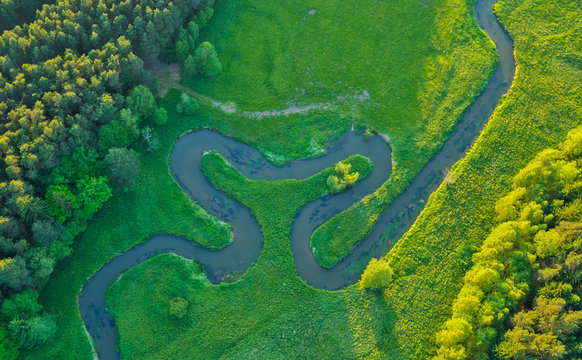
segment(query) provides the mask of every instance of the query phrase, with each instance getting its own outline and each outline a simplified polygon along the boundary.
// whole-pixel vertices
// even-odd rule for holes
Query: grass
[[[313,116],[277,117],[260,120],[237,118],[213,110],[212,117],[224,119],[222,131],[261,148],[276,159],[287,159],[317,155],[330,135],[345,131],[349,125],[343,116],[348,116],[357,127],[364,127],[386,136],[393,150],[394,169],[388,182],[364,203],[358,202],[322,226],[314,234],[312,241],[331,254],[321,254],[335,264],[371,231],[375,219],[409,183],[444,141],[458,119],[485,84],[497,61],[492,43],[477,26],[472,14],[473,0],[432,0],[427,7],[416,1],[301,0],[292,2],[254,0],[246,2],[226,1],[217,3],[214,19],[203,30],[202,37],[214,43],[226,70],[216,79],[192,79],[183,83],[206,95],[242,110],[270,110],[312,104],[328,104],[333,112],[342,114],[340,122],[326,121]]]
[[[265,248],[257,263],[237,283],[217,286],[199,286],[181,273],[190,274],[197,268],[186,263],[170,265],[157,257],[134,271],[151,271],[109,296],[110,306],[127,305],[127,317],[119,306],[118,325],[129,330],[133,321],[141,321],[145,333],[132,334],[144,349],[159,344],[155,358],[195,357],[206,358],[280,358],[293,353],[309,358],[362,358],[427,359],[434,351],[434,334],[450,313],[450,308],[471,255],[493,224],[493,204],[509,187],[511,177],[540,150],[562,141],[567,131],[582,122],[580,51],[580,9],[567,0],[503,0],[497,10],[515,41],[518,69],[517,80],[468,156],[453,169],[456,180],[442,187],[432,196],[418,221],[388,256],[398,275],[394,283],[384,294],[365,293],[354,287],[332,293],[311,288],[297,278],[288,239],[288,233],[303,187],[289,183],[285,193],[275,184],[264,199],[257,196],[246,200],[263,228]],[[35,351],[23,352],[24,359],[91,359],[91,349],[81,323],[76,299],[86,279],[117,253],[125,250],[156,233],[174,233],[224,244],[228,241],[228,231],[205,223],[167,172],[167,160],[171,145],[182,132],[208,125],[283,157],[307,156],[318,140],[347,127],[343,117],[323,114],[259,120],[200,115],[194,118],[180,118],[173,111],[176,93],[164,100],[171,114],[167,126],[157,131],[163,144],[158,153],[142,154],[143,173],[135,187],[111,200],[76,243],[74,255],[60,264],[40,297],[45,308],[58,315],[59,337]],[[400,72],[387,67],[366,86],[373,99],[380,99],[376,110],[347,107],[356,122],[389,134],[397,163],[391,180],[384,186],[387,196],[378,199],[378,210],[401,190],[430,152],[425,149],[436,148],[483,82],[493,65],[491,45],[474,25],[469,2],[431,1],[429,8],[414,7],[401,1],[385,3],[392,11],[375,27],[386,26],[384,37],[403,45],[400,38],[415,39],[416,31],[425,51],[413,52],[402,63],[419,63],[421,76],[409,85],[417,91],[415,103]],[[194,84],[206,93],[226,101],[234,99],[240,107],[255,108],[251,96],[271,102],[264,106],[269,109],[283,92],[270,81],[297,76],[294,65],[285,70],[280,49],[271,71],[247,60],[255,50],[259,60],[275,46],[257,44],[256,36],[281,37],[279,44],[301,50],[299,36],[292,43],[283,30],[275,33],[257,29],[244,41],[245,26],[288,24],[263,7],[277,6],[250,1],[247,5],[221,1],[206,36],[213,36],[226,68],[223,78]],[[188,289],[192,316],[200,316],[185,329],[163,321],[150,327],[148,305],[156,306],[161,312],[173,286]],[[344,2],[334,11],[345,12],[345,22],[330,22],[326,28],[345,30],[344,38],[362,28],[353,28],[358,9]],[[152,303],[143,302],[136,295],[151,287],[158,264],[165,274],[156,284],[159,296],[144,294]],[[177,334],[172,343],[156,343],[157,330]],[[365,56],[343,56],[346,64],[379,59],[366,54],[363,46]],[[383,57],[405,56],[406,48],[395,47],[394,52],[384,52]],[[326,95],[311,89],[306,95],[324,102]],[[351,77],[354,90],[367,70]],[[254,94],[245,84],[245,73],[249,83],[258,84]],[[286,14],[294,9],[289,4],[276,8]],[[435,135],[419,130],[432,124]],[[364,25],[373,29],[374,21],[360,19]],[[461,32],[450,32],[451,25],[462,27]],[[314,16],[325,14],[323,3]],[[260,210],[272,205],[271,211]]]
[[[517,75],[510,93],[504,98],[469,154],[453,168],[456,180],[442,185],[431,197],[426,207],[414,225],[387,256],[399,276],[383,295],[387,307],[393,310],[395,319],[385,346],[387,358],[425,358],[436,350],[434,346],[434,334],[451,314],[451,305],[462,284],[461,278],[470,265],[471,255],[480,245],[494,224],[494,203],[510,189],[512,177],[540,151],[564,141],[567,132],[582,123],[582,98],[579,93],[582,80],[582,40],[578,35],[582,29],[582,10],[572,2],[564,0],[500,0],[495,11],[514,40],[517,65]]]
[[[244,357],[241,353],[256,351],[257,341],[269,348],[268,352],[261,352],[260,358],[277,358],[294,352],[294,346],[305,346],[307,358],[329,358],[346,357],[351,353],[349,333],[335,333],[336,321],[345,316],[341,297],[334,293],[319,291],[308,286],[296,276],[288,239],[293,215],[306,203],[328,194],[330,190],[326,180],[334,168],[328,168],[305,180],[252,181],[245,178],[218,153],[211,152],[202,157],[201,168],[217,188],[224,190],[252,210],[263,230],[264,250],[257,263],[236,283],[211,286],[202,272],[192,276],[193,263],[171,255],[162,255],[129,271],[108,292],[108,307],[116,317],[120,338],[120,347],[124,358],[148,359],[215,358],[229,353]],[[185,297],[192,305],[188,311],[188,318],[181,320],[172,319],[168,313],[169,300],[176,296]],[[367,158],[356,155],[345,160],[364,176],[370,172],[371,164]],[[331,346],[337,339],[344,344],[339,347]],[[304,318],[299,309],[305,309],[310,315]],[[274,325],[278,327],[284,325],[286,329],[268,329]],[[318,311],[309,308],[322,306]],[[144,343],[143,338],[153,340]],[[178,328],[180,336],[175,335]]]
[[[450,315],[452,302],[461,284],[460,280],[470,263],[470,257],[494,224],[494,204],[510,187],[512,178],[539,150],[561,143],[568,131],[582,123],[582,100],[579,94],[582,72],[579,61],[582,57],[580,39],[576,35],[581,29],[579,8],[564,0],[502,0],[496,11],[515,41],[518,68],[517,77],[509,94],[504,98],[484,131],[467,157],[453,168],[454,180],[442,185],[432,197],[416,223],[387,256],[396,271],[396,280],[381,296],[360,292],[355,286],[339,292],[324,292],[302,286],[290,268],[280,274],[278,269],[291,260],[284,230],[276,237],[265,234],[265,250],[257,265],[249,270],[240,282],[197,292],[196,297],[209,309],[202,318],[178,338],[179,346],[201,357],[249,358],[258,357],[272,358],[299,353],[308,357],[426,359],[435,353],[434,334]],[[285,222],[275,222],[280,211],[275,207],[267,215],[256,213],[263,228],[289,226],[289,214]],[[132,298],[131,289],[147,286],[144,281],[122,291],[126,298]],[[277,272],[277,283],[267,282],[271,272],[260,269],[264,266]],[[271,245],[282,253],[273,259]],[[136,308],[132,308],[133,315],[147,317]],[[242,331],[244,335],[239,338],[234,335]],[[162,353],[170,357],[176,353]]]

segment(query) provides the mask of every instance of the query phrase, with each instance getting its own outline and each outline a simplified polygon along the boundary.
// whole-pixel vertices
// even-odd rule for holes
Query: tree
[[[171,316],[176,318],[183,319],[187,312],[188,302],[188,301],[181,297],[174,297],[170,302],[170,309],[169,311]]]
[[[529,311],[519,311],[512,320],[514,327],[506,332],[504,339],[497,347],[497,352],[502,359],[563,359],[567,354],[567,349],[565,345],[567,338],[578,330],[582,321],[582,311],[565,311],[566,301],[561,298],[547,299],[543,297],[538,297],[534,309]]]
[[[327,180],[327,185],[331,191],[337,193],[342,191],[352,186],[359,178],[359,172],[351,172],[351,164],[343,162],[340,162],[336,164],[332,173]]]
[[[196,61],[192,55],[188,55],[185,60],[184,62],[183,69],[184,74],[186,77],[190,77],[194,76],[197,72],[198,71],[198,67]]]
[[[139,167],[140,165],[138,157],[134,151],[123,148],[114,148],[109,150],[109,151],[105,158],[105,161],[108,167],[111,180],[122,188],[126,188],[132,185],[136,179],[139,172]]]
[[[222,71],[222,66],[218,58],[217,52],[215,50],[212,44],[206,41],[200,44],[200,46],[196,49],[194,58],[197,68],[197,72],[205,75],[206,76],[215,76]]]
[[[208,59],[208,60],[204,68],[204,75],[208,77],[211,77],[216,76],[221,73],[223,69],[222,65],[217,56],[218,55],[211,55]]]
[[[19,293],[14,294],[9,298],[4,300],[1,309],[2,316],[6,319],[11,320],[17,318],[28,318],[33,316],[42,310],[42,306],[38,304],[38,292],[30,288],[28,288]]]
[[[78,220],[89,220],[101,208],[103,203],[107,201],[112,195],[111,190],[107,184],[108,183],[107,178],[99,176],[101,177],[88,177],[80,179],[77,184],[77,189],[78,191],[77,196],[79,203],[79,209],[74,213]]]
[[[198,110],[200,106],[197,100],[194,98],[184,93],[185,94],[182,94],[180,102],[177,103],[176,109],[178,113],[188,115],[192,115]]]
[[[61,237],[64,231],[62,224],[51,220],[38,220],[32,225],[33,237],[38,244],[45,245],[57,240]]]
[[[132,113],[137,115],[141,121],[150,119],[152,117],[155,110],[155,101],[152,93],[147,87],[142,85],[138,85],[131,91],[128,96],[126,101],[128,106]]]
[[[378,260],[373,258],[370,262],[365,270],[362,275],[360,282],[361,286],[365,289],[379,289],[387,287],[390,283],[394,274],[394,271],[384,259]]]
[[[51,338],[55,333],[57,328],[54,320],[49,316],[37,316],[27,320],[21,319],[17,319],[13,320],[8,324],[8,328],[13,337],[20,343],[20,345],[26,348],[33,348],[42,344]]]
[[[78,208],[78,203],[76,197],[66,185],[50,185],[45,196],[50,212],[58,221],[63,222],[71,216],[74,209]]]
[[[4,360],[16,360],[18,357],[18,350],[17,346],[12,339],[9,334],[4,325],[0,325],[0,358]]]
[[[11,258],[0,260],[0,285],[4,284],[14,290],[19,291],[26,286],[32,285],[32,280],[30,276],[30,272],[26,265],[26,261],[20,256],[18,255],[13,258]]]
[[[158,107],[154,113],[154,117],[153,118],[155,123],[159,125],[164,125],[167,121],[168,117],[167,112],[165,109],[160,107],[159,109]]]

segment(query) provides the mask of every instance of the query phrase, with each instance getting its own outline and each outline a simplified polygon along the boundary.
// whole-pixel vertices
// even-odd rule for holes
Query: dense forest
[[[176,60],[174,40],[178,40],[178,59],[197,70],[188,69],[190,76],[200,72],[212,76],[222,69],[212,45],[206,42],[196,47],[198,30],[212,15],[213,0],[62,0],[38,10],[34,21],[18,25],[24,8],[29,9],[40,2],[3,1],[0,6],[0,20],[7,29],[0,37],[0,275],[1,304],[0,353],[2,358],[15,358],[17,347],[35,347],[51,338],[57,330],[55,320],[38,305],[38,292],[46,282],[57,262],[70,254],[74,237],[86,229],[87,223],[115,191],[121,191],[132,183],[139,170],[139,158],[131,146],[138,139],[145,140],[154,151],[152,130],[166,122],[166,111],[156,106],[152,92],[156,90],[156,80],[144,67],[144,62],[154,61],[159,57],[167,61]]]
[[[0,0],[0,32],[10,29],[17,25],[31,21],[34,17],[37,9],[43,4],[48,2],[45,0]]]
[[[463,287],[454,302],[452,316],[437,335],[437,341],[440,345],[436,359],[488,359],[494,357],[502,359],[582,359],[582,345],[580,341],[582,318],[582,175],[582,127],[570,132],[568,138],[559,150],[551,149],[543,151],[513,178],[513,191],[497,202],[496,211],[500,224],[492,230],[479,251],[473,255],[473,267],[465,274]]]

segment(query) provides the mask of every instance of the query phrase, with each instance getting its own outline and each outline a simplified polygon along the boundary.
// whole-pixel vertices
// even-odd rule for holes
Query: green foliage
[[[12,335],[22,347],[30,349],[38,346],[44,343],[53,337],[57,329],[56,322],[48,316],[43,316],[39,317],[35,317],[26,320],[18,319],[12,320],[8,325],[8,329]]]
[[[78,203],[77,198],[67,186],[63,185],[51,185],[48,189],[46,195],[47,203],[52,215],[59,221],[63,222],[72,216],[73,210],[78,208]]]
[[[137,115],[140,120],[137,125],[145,120],[151,119],[153,115],[156,108],[154,98],[152,93],[147,87],[142,85],[139,85],[130,91],[126,101],[128,107],[132,112],[133,114]]]
[[[156,123],[158,125],[164,125],[167,121],[168,117],[167,112],[164,108],[157,108],[154,113],[153,117],[154,123]]]
[[[42,308],[42,306],[38,304],[38,298],[39,294],[35,290],[28,288],[21,292],[13,294],[10,298],[5,299],[2,305],[1,310],[2,316],[6,319],[25,318],[29,318],[39,313]]]
[[[16,360],[19,354],[17,345],[14,342],[8,333],[8,332],[3,324],[0,327],[0,358],[7,360]]]
[[[204,68],[204,75],[208,77],[212,77],[216,76],[222,72],[223,68],[221,63],[219,60],[217,55],[211,55],[206,62]]]
[[[170,316],[180,319],[184,318],[187,312],[188,305],[188,301],[181,297],[174,297],[170,302],[169,312]]]
[[[196,98],[192,97],[187,94],[183,93],[181,96],[179,101],[176,106],[176,112],[179,114],[183,114],[189,116],[193,116],[200,107],[200,106]]]
[[[394,272],[388,263],[383,259],[378,260],[373,258],[368,265],[361,277],[360,284],[364,289],[382,289],[387,287],[391,283]]]
[[[85,231],[90,220],[111,196],[108,180],[126,188],[135,178],[138,171],[137,158],[116,153],[105,159],[109,149],[130,147],[140,135],[140,126],[145,120],[165,124],[167,117],[165,110],[157,108],[150,88],[155,88],[151,73],[144,69],[142,58],[153,60],[157,55],[171,52],[171,42],[179,28],[212,2],[202,0],[142,0],[130,2],[89,0],[85,1],[55,1],[33,14],[41,1],[31,0],[16,1],[0,0],[0,214],[0,293],[0,298],[14,298],[14,292],[29,287],[40,290],[52,272],[57,261],[69,255],[75,236]],[[22,308],[22,314],[12,310],[6,317],[12,333],[18,334],[20,343],[32,348],[50,337],[53,325],[43,313],[31,319]],[[198,33],[196,26],[189,26],[190,36]],[[24,21],[32,22],[9,28]],[[104,176],[110,169],[111,179]]]
[[[300,346],[305,348],[304,355],[308,358],[318,358],[318,354],[331,358],[337,355],[349,354],[351,343],[349,325],[346,320],[344,297],[337,292],[323,292],[307,286],[297,277],[288,239],[293,215],[306,203],[330,193],[326,180],[335,168],[330,167],[307,179],[298,180],[265,181],[247,179],[217,152],[209,152],[201,158],[201,169],[215,186],[250,208],[256,216],[263,230],[264,251],[258,262],[235,283],[211,286],[199,265],[172,254],[159,255],[130,270],[107,292],[107,305],[114,316],[120,333],[120,346],[122,354],[131,358],[185,358],[194,351],[208,358],[256,355],[257,349],[266,356],[285,357]],[[183,298],[190,304],[182,322],[178,322],[168,315],[168,303],[177,296]],[[370,160],[358,155],[342,161],[365,174],[370,173]],[[276,336],[254,338],[253,333],[265,326],[276,329]],[[326,309],[313,308],[314,297],[326,300]],[[182,329],[180,337],[185,342],[179,345],[173,331],[177,325]],[[281,334],[293,340],[288,343]],[[349,299],[359,296],[358,290]],[[245,338],[250,343],[239,343]],[[314,341],[324,346],[314,346]],[[141,342],[136,334],[142,334]],[[200,333],[200,326],[206,330]]]
[[[125,147],[131,145],[136,139],[139,134],[139,118],[129,109],[122,109],[119,113],[119,118],[114,120],[110,123],[100,127],[99,132],[99,147],[104,150],[114,147]]]
[[[116,184],[122,188],[126,188],[132,185],[135,181],[139,172],[140,164],[138,156],[134,151],[123,148],[112,148],[105,157],[105,161],[108,167],[110,179]]]
[[[513,328],[507,331],[502,342],[497,346],[497,353],[503,359],[554,359],[572,358],[580,353],[576,350],[577,354],[569,352],[564,344],[568,338],[574,335],[582,324],[582,311],[567,311],[565,300],[560,298],[547,299],[539,296],[533,309],[529,311],[522,311],[515,315],[512,320]]]
[[[387,258],[398,274],[406,260],[407,276],[396,278],[380,301],[354,290],[327,292],[313,290],[297,279],[288,243],[289,208],[272,206],[266,214],[258,210],[259,223],[271,225],[264,236],[265,249],[256,265],[234,284],[192,290],[193,296],[169,291],[161,300],[147,283],[173,289],[176,284],[192,285],[191,273],[180,266],[160,281],[160,265],[149,263],[149,277],[136,276],[133,282],[120,282],[122,305],[109,307],[128,310],[115,316],[120,325],[122,356],[143,358],[184,357],[195,353],[205,357],[284,356],[301,348],[306,358],[387,357],[398,359],[423,359],[434,353],[434,333],[450,314],[450,307],[474,250],[479,247],[493,226],[495,201],[509,190],[511,177],[540,150],[553,145],[580,121],[580,102],[575,95],[580,74],[576,67],[580,48],[574,35],[578,29],[579,10],[569,1],[502,0],[498,11],[516,42],[520,76],[468,156],[455,167],[456,182],[443,185],[431,198],[420,218]],[[217,13],[203,35],[220,49],[225,68],[219,82],[194,78],[196,89],[215,98],[231,100],[242,108],[281,108],[297,85],[307,88],[298,101],[313,102],[326,101],[353,88],[367,89],[380,105],[356,107],[362,114],[353,121],[368,123],[378,132],[390,135],[395,163],[403,169],[419,169],[431,147],[438,148],[439,129],[448,129],[487,77],[494,59],[493,49],[472,20],[472,2],[433,2],[426,8],[414,2],[388,2],[339,6],[334,1],[291,5],[274,2],[219,2]],[[318,114],[271,119],[259,122],[207,111],[186,120],[175,115],[176,94],[171,94],[165,108],[181,125],[172,131],[160,130],[160,153],[151,153],[147,172],[138,180],[139,188],[112,200],[77,243],[75,255],[58,270],[43,293],[45,307],[59,312],[63,338],[23,357],[37,359],[91,356],[91,349],[79,319],[76,298],[86,279],[116,254],[157,233],[179,233],[206,244],[229,237],[204,221],[204,213],[190,203],[165,172],[170,145],[180,134],[203,125],[218,129],[285,159],[313,156],[336,131],[344,131],[352,125],[349,119]],[[370,228],[366,222],[407,185],[416,171],[395,171],[385,194],[338,220],[347,239],[356,239]],[[175,322],[167,318],[168,302],[177,295],[190,299],[197,325],[193,329],[181,330],[177,341]],[[305,42],[305,36],[328,34],[329,53],[314,52],[311,41]],[[297,25],[299,10],[318,7],[318,13]],[[330,28],[325,12],[347,22],[344,27]],[[427,134],[422,147],[411,146],[417,133]],[[349,26],[360,36],[345,39],[345,26]],[[266,41],[248,42],[248,34],[264,36]],[[310,76],[326,84],[326,88],[308,84]],[[422,92],[409,79],[423,79]],[[122,215],[132,226],[116,222]],[[283,193],[285,200],[294,199],[290,192]],[[296,57],[280,49],[294,49]],[[340,109],[349,112],[354,102]],[[151,326],[144,326],[147,315]]]
[[[571,132],[560,150],[543,150],[513,178],[513,190],[496,204],[497,218],[505,220],[492,230],[477,253],[473,254],[473,267],[465,274],[463,287],[453,304],[453,315],[436,337],[440,346],[437,359],[459,358],[459,353],[471,358],[487,358],[499,334],[503,331],[507,316],[526,301],[529,294],[537,282],[547,283],[558,279],[564,271],[576,272],[576,264],[570,270],[564,263],[567,258],[574,259],[582,249],[582,224],[565,222],[556,224],[554,213],[574,199],[578,199],[582,193],[571,189],[579,189],[582,184],[582,158],[573,158],[570,149],[582,147],[581,126]],[[513,318],[514,328],[506,333],[504,342],[499,345],[498,352],[503,359],[525,359],[532,355],[538,358],[563,358],[568,353],[563,342],[577,330],[578,322],[582,320],[582,311],[569,312],[562,323],[561,315],[567,302],[577,304],[581,298],[576,294],[572,294],[572,286],[550,282],[541,292],[536,305],[531,312],[521,312]],[[458,325],[462,320],[468,324],[461,334]],[[563,333],[553,333],[555,328],[566,329]]]
[[[205,76],[210,77],[218,75],[222,70],[222,65],[218,59],[218,56],[216,51],[211,43],[207,41],[201,43],[194,53],[194,63],[197,67],[197,71]]]
[[[0,33],[4,31],[12,28],[16,25],[32,20],[34,17],[36,9],[46,2],[45,0],[2,0],[0,3]]]
[[[356,171],[352,172],[351,165],[341,162],[336,164],[334,168],[334,173],[328,177],[327,182],[329,187],[332,192],[338,193],[350,187],[358,181],[359,177],[359,173]]]
[[[136,183],[125,192],[117,192],[89,223],[75,225],[74,232],[70,224],[63,237],[69,239],[80,233],[75,242],[75,250],[66,261],[61,262],[42,291],[40,301],[45,311],[57,315],[58,335],[53,340],[36,349],[23,351],[22,357],[26,359],[59,359],[91,357],[92,351],[78,312],[78,293],[85,283],[100,267],[114,256],[155,235],[162,233],[183,236],[206,248],[217,249],[229,244],[232,239],[229,226],[209,216],[183,192],[167,171],[159,171],[167,168],[168,157],[176,139],[194,127],[200,127],[203,117],[179,117],[174,110],[178,95],[170,99],[162,100],[162,104],[168,111],[171,121],[155,130],[159,140],[158,151],[145,151],[148,143],[140,144],[140,158],[142,175],[138,177]],[[184,297],[193,307],[203,301],[189,298],[185,293],[170,293],[160,306],[161,316],[169,322],[168,305],[171,299],[177,296]],[[191,280],[189,272],[172,275],[167,281],[174,283],[183,276]],[[161,281],[161,273],[156,269],[155,281]],[[176,331],[170,331],[168,335],[173,334],[175,340]],[[165,338],[167,344],[173,342]]]

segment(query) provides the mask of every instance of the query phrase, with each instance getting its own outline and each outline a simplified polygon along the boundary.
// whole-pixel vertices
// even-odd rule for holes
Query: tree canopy
[[[186,37],[188,54],[194,54],[199,29],[212,15],[212,0],[63,0],[39,7],[44,0],[1,0],[0,8],[0,44],[0,204],[0,297],[5,299],[2,306],[2,322],[20,346],[33,347],[51,338],[56,329],[53,319],[37,305],[37,291],[45,284],[57,261],[69,255],[74,237],[83,231],[93,216],[112,195],[110,184],[123,188],[129,186],[136,177],[139,170],[138,158],[130,147],[148,128],[150,149],[155,149],[155,136],[151,136],[151,127],[167,122],[167,113],[156,106],[153,94],[157,84],[152,75],[144,69],[144,61],[153,61],[159,56],[170,62],[179,56],[174,41]],[[5,343],[0,332],[0,351]],[[188,103],[188,112],[198,105]]]

